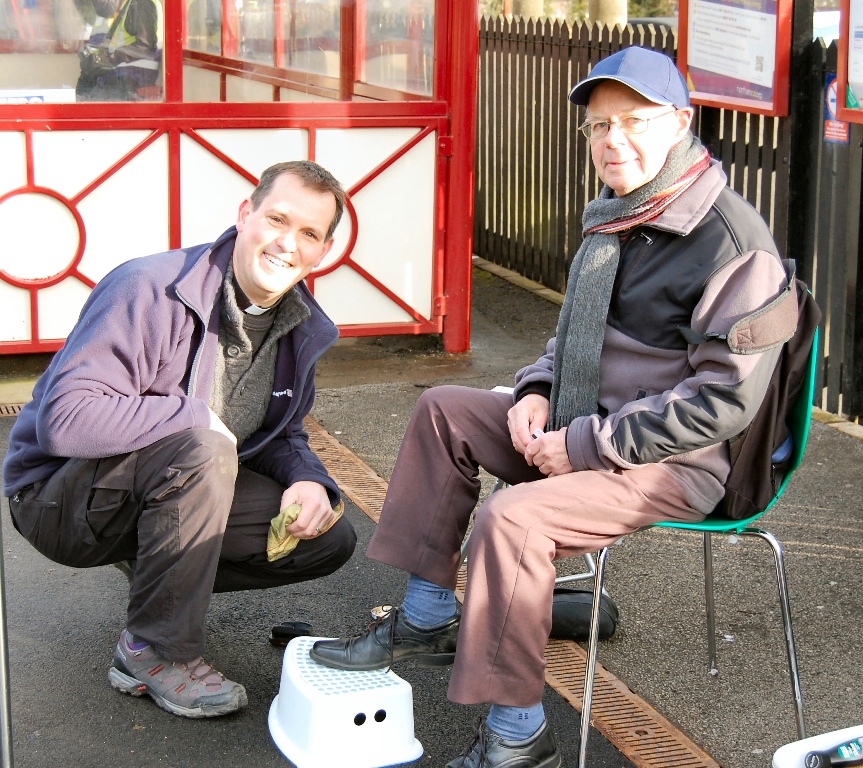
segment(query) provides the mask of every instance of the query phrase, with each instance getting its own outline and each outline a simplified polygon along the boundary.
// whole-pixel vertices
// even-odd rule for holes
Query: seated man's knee
[[[507,494],[507,488],[491,494],[477,510],[474,517],[474,525],[471,537],[490,541],[494,536],[505,533],[509,536],[518,535],[518,532],[524,530],[523,520],[524,516],[518,514],[518,504],[512,503],[511,494]]]
[[[413,420],[416,424],[424,422],[434,424],[435,431],[445,433],[449,431],[449,424],[453,421],[458,422],[461,418],[460,414],[464,409],[464,396],[465,388],[457,385],[441,385],[425,390],[418,401],[414,411]]]
[[[456,385],[440,385],[424,390],[418,401],[417,408],[421,407],[427,410],[445,410],[449,402],[458,397],[458,392],[464,388]]]

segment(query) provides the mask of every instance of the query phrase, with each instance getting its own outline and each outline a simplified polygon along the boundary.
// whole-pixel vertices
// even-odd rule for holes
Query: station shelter
[[[478,23],[477,4],[460,0],[0,0],[0,354],[55,351],[61,347],[92,287],[113,267],[131,258],[214,240],[236,220],[238,208],[266,166],[289,159],[312,159],[330,170],[344,185],[350,198],[332,251],[306,282],[344,336],[441,333],[447,351],[468,349]]]

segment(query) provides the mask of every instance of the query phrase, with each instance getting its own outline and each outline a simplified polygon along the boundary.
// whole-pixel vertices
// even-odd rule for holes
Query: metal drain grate
[[[0,405],[0,417],[14,416],[18,415],[23,407],[23,404],[7,404],[5,405]]]
[[[661,715],[603,667],[598,664],[595,679],[592,725],[627,758],[639,768],[720,768],[719,764]],[[306,418],[305,426],[310,438],[310,444],[346,495],[374,521],[378,522],[388,483],[332,436],[312,418]],[[550,640],[546,648],[547,669],[546,681],[577,710],[581,712],[586,658],[586,651],[573,641]],[[459,600],[463,600],[467,569],[463,567],[459,574],[456,591]]]
[[[594,681],[594,695],[591,724],[639,768],[720,768],[719,764],[674,726],[663,716],[631,691],[627,686],[598,664]],[[550,640],[546,648],[546,681],[576,709],[581,712],[587,652],[574,641]]]
[[[361,510],[377,523],[386,493],[388,483],[351,451],[332,436],[311,417],[307,417],[304,423],[305,428],[309,435],[310,445],[341,489]]]

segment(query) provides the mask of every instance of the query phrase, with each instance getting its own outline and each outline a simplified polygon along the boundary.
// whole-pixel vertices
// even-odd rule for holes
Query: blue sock
[[[520,707],[496,705],[492,705],[486,721],[487,727],[508,741],[522,741],[528,739],[536,733],[545,721],[544,709],[541,702],[532,707]]]
[[[411,574],[407,587],[406,594],[401,607],[405,618],[412,624],[422,629],[432,628],[444,623],[456,615],[457,611],[455,596],[452,590],[446,589],[415,575]]]

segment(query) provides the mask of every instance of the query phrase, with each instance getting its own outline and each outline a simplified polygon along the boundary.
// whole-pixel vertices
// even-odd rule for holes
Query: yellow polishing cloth
[[[290,554],[296,547],[300,540],[286,529],[298,519],[302,508],[300,504],[294,503],[282,510],[276,517],[271,520],[267,546],[267,558],[270,563]],[[344,509],[344,504],[341,500],[333,511],[334,515],[331,522],[318,535],[325,533],[342,516]]]

